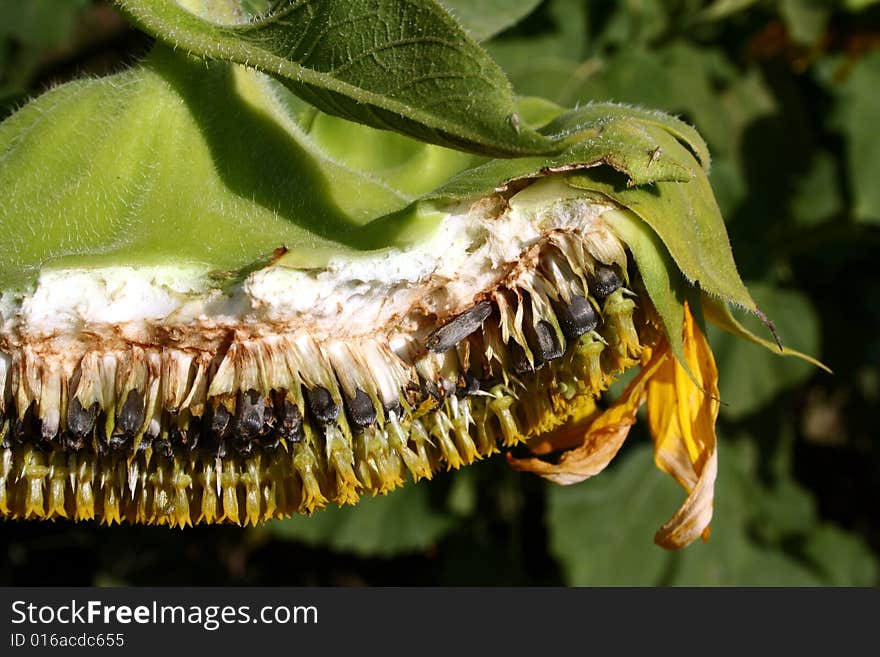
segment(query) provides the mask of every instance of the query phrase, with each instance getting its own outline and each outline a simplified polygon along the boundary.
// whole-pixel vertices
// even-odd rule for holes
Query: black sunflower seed
[[[240,442],[251,442],[259,439],[271,431],[274,421],[274,416],[270,400],[255,390],[251,389],[245,392],[240,393],[237,401],[234,428],[236,439]]]
[[[94,429],[99,407],[98,403],[94,402],[87,410],[83,408],[78,398],[74,397],[68,405],[67,414],[67,431],[71,434],[71,438],[74,443],[83,443],[86,437],[90,435]]]
[[[481,389],[481,383],[477,378],[469,373],[464,373],[456,392],[459,397],[464,397],[476,395]]]
[[[600,298],[604,298],[623,286],[623,282],[616,270],[608,266],[600,265],[596,267],[594,280],[592,290],[595,295]]]
[[[570,304],[559,303],[554,305],[560,327],[565,337],[572,340],[596,328],[598,324],[598,315],[589,300],[580,295],[572,295]]]
[[[366,427],[371,425],[377,420],[377,412],[369,395],[363,389],[357,388],[354,399],[346,399],[346,408],[348,416],[352,423],[359,427]]]
[[[85,445],[85,438],[81,436],[75,436],[69,431],[65,431],[60,434],[59,439],[61,450],[69,452],[76,452],[82,449]]]
[[[145,418],[145,402],[144,395],[136,389],[131,389],[121,409],[117,414],[114,429],[108,441],[108,445],[113,449],[118,450],[124,449],[133,439],[143,425]]]
[[[131,442],[132,438],[129,434],[121,432],[117,433],[114,430],[107,442],[109,449],[117,451],[121,451],[127,448]]]
[[[425,395],[433,398],[438,401],[443,398],[443,394],[440,389],[432,380],[427,379],[422,382],[422,390]]]
[[[509,350],[513,368],[516,373],[525,374],[534,372],[542,368],[545,363],[539,354],[532,350],[533,362],[529,361],[525,351],[521,345],[512,339],[508,344],[508,350]]]
[[[533,352],[535,352],[545,361],[549,361],[561,358],[564,353],[564,349],[559,340],[555,329],[550,323],[544,320],[540,320],[534,328],[534,341]]]
[[[153,441],[152,447],[154,453],[165,457],[169,457],[173,456],[173,447],[170,440],[163,438]]]
[[[462,340],[479,329],[492,312],[492,303],[488,301],[483,301],[472,308],[459,315],[441,327],[433,331],[426,340],[426,346],[431,352],[442,353],[454,347]]]
[[[334,422],[338,418],[339,412],[339,407],[335,404],[329,391],[321,385],[315,388],[307,391],[307,395],[310,409],[313,414],[318,421],[324,424],[328,424]]]
[[[210,426],[210,430],[217,440],[219,440],[225,437],[231,425],[233,417],[223,404],[217,404],[213,411]]]
[[[383,402],[383,409],[386,420],[393,414],[398,418],[400,418],[403,412],[403,407],[399,400],[395,400],[388,402]]]
[[[303,422],[303,418],[300,410],[296,404],[285,398],[280,405],[275,407],[279,410],[278,426],[279,436],[290,442],[299,442],[304,439]]]

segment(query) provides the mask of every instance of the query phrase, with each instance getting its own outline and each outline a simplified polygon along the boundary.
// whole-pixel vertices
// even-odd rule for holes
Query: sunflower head
[[[123,7],[160,35],[172,18],[190,49],[209,31],[205,57],[260,63],[274,78],[226,60],[205,65],[158,45],[144,63],[109,78],[80,81],[54,89],[0,123],[0,236],[9,254],[0,266],[0,516],[185,525],[220,522],[249,524],[358,500],[504,450],[513,466],[567,485],[599,473],[618,451],[644,403],[659,465],[689,492],[684,505],[656,536],[661,546],[679,547],[708,532],[716,467],[717,371],[705,338],[704,319],[760,343],[731,318],[727,303],[759,313],[737,273],[722,220],[707,180],[708,153],[697,132],[672,116],[619,105],[593,104],[570,111],[528,99],[515,104],[501,72],[483,61],[480,75],[448,77],[494,84],[500,121],[458,125],[470,115],[456,104],[439,120],[418,93],[406,103],[307,70],[312,85],[328,93],[307,93],[292,72],[286,22],[267,19],[248,31],[201,22],[174,3],[125,0]],[[434,30],[461,45],[461,67],[484,55],[435,3],[427,3]],[[440,143],[435,145],[336,118],[296,100],[277,78],[328,111]],[[620,399],[604,399],[610,384],[632,369],[638,371]],[[322,3],[325,10],[345,12],[348,3]],[[407,3],[381,3],[404,17]]]
[[[605,371],[605,381],[614,380],[630,368],[638,371],[619,398],[596,404],[596,388],[590,400],[578,405],[567,423],[527,442],[531,456],[507,456],[515,469],[532,472],[561,485],[577,483],[602,471],[621,448],[641,406],[647,405],[647,422],[654,444],[656,465],[675,478],[688,495],[674,516],[656,532],[655,542],[665,548],[683,548],[699,536],[708,539],[718,458],[715,425],[720,405],[718,373],[705,331],[706,319],[737,336],[783,355],[799,357],[827,370],[818,360],[781,346],[772,324],[754,303],[736,271],[723,222],[707,181],[708,160],[701,141],[665,117],[667,134],[659,134],[662,145],[651,152],[651,162],[665,149],[693,174],[689,180],[655,181],[648,185],[614,183],[608,172],[580,171],[565,176],[566,184],[614,201],[617,207],[601,215],[604,222],[619,240],[629,259],[629,286],[607,302],[602,311],[621,359]],[[760,317],[777,340],[774,344],[749,332],[732,316],[728,303],[743,307]]]

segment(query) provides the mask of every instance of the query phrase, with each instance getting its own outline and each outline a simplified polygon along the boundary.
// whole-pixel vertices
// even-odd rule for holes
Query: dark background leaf
[[[787,388],[801,384],[815,373],[813,365],[796,358],[783,358],[773,352],[733,336],[710,325],[710,338],[718,367],[723,374],[720,387],[721,398],[724,403],[722,413],[727,417],[735,419],[750,415],[765,405],[772,404],[777,395]],[[785,346],[809,354],[819,353],[820,345],[818,318],[809,301],[803,294],[790,290],[776,289],[760,283],[747,285],[760,306],[768,312]],[[756,318],[742,316],[742,320],[756,335],[766,335],[767,331]]]
[[[787,477],[767,487],[760,483],[755,462],[759,457],[749,440],[721,441],[720,467],[711,539],[705,544],[695,544],[677,553],[663,552],[642,539],[648,529],[658,528],[674,511],[685,495],[673,480],[656,469],[650,448],[643,445],[635,448],[583,492],[573,487],[555,487],[548,490],[548,520],[551,550],[562,563],[568,583],[584,586],[641,585],[711,585],[770,586],[869,585],[876,579],[876,565],[870,551],[857,540],[818,522],[810,495]],[[823,552],[819,560],[815,559],[816,550]]]
[[[859,61],[853,62],[845,80],[836,90],[840,95],[837,107],[841,129],[844,135],[854,208],[853,212],[858,219],[876,223],[880,221],[880,187],[877,183],[880,178],[880,152],[876,147],[876,119],[880,112],[880,96],[877,91],[880,80],[880,53],[874,53]]]
[[[283,540],[295,540],[311,546],[323,546],[339,552],[348,552],[361,556],[387,557],[403,553],[422,551],[433,545],[452,528],[455,518],[450,513],[430,508],[427,486],[411,486],[398,489],[387,495],[362,500],[357,506],[331,507],[311,518],[299,517],[267,523],[265,530]]]
[[[531,12],[540,4],[541,0],[481,0],[477,2],[470,0],[438,0],[466,30],[471,37],[478,41],[483,41],[499,33],[515,24]]]

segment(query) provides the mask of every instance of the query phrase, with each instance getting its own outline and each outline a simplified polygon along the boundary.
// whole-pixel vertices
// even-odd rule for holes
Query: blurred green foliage
[[[876,413],[880,406],[880,277],[873,257],[880,242],[880,155],[875,136],[880,107],[880,9],[877,0],[499,0],[446,3],[481,39],[508,73],[518,94],[542,96],[567,106],[608,99],[673,111],[701,129],[714,155],[711,179],[725,216],[740,269],[787,345],[817,355],[836,372],[831,376],[713,331],[710,335],[721,373],[720,466],[712,538],[674,554],[654,547],[651,534],[677,507],[684,493],[653,465],[647,435],[638,427],[612,466],[593,480],[564,489],[507,469],[502,457],[349,507],[245,530],[216,526],[183,531],[139,527],[97,528],[86,525],[2,523],[0,583],[263,584],[866,585],[877,585],[880,544],[880,445]],[[59,53],[79,63],[76,33],[102,5],[85,0],[0,0],[0,101],[3,113],[57,79]],[[129,45],[111,61],[129,61],[144,48],[140,38],[105,20]],[[252,10],[264,9],[266,0],[249,0]],[[92,69],[74,64],[69,76]]]
[[[46,0],[37,0],[26,2],[19,0],[0,0],[0,40],[3,44],[0,54],[0,99],[7,101],[25,93],[40,64],[42,56],[60,43],[70,38],[76,18],[90,0],[72,0],[65,2]]]

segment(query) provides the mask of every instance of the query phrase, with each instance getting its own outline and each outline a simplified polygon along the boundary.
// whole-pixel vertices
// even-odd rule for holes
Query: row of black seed
[[[522,328],[532,356],[531,362],[522,347],[513,341],[508,344],[514,370],[518,373],[529,373],[541,368],[544,364],[562,357],[567,347],[560,343],[557,332],[551,323],[543,319],[534,323],[531,313],[531,305],[526,295],[523,303],[525,310]],[[436,330],[427,338],[426,347],[436,353],[442,353],[451,349],[480,328],[485,320],[498,311],[492,301],[483,301],[467,311],[459,315]],[[566,340],[573,341],[585,334],[596,329],[599,323],[599,317],[591,303],[585,296],[574,294],[569,302],[553,301],[552,306],[562,333]],[[596,298],[602,300],[621,287],[624,281],[613,267],[599,265],[590,281],[590,290]]]
[[[306,414],[282,392],[274,392],[269,397],[253,389],[237,394],[234,413],[219,403],[204,417],[188,417],[183,427],[174,423],[174,414],[167,412],[162,421],[168,428],[165,436],[143,435],[137,450],[153,449],[157,453],[171,457],[176,445],[191,451],[200,446],[222,458],[231,453],[250,454],[255,447],[274,451],[283,439],[288,443],[296,443],[304,439],[303,423],[310,420],[313,426],[324,427],[338,421],[340,409],[326,387],[303,388],[307,405]],[[146,420],[145,398],[142,392],[132,389],[115,418],[114,430],[106,436],[106,416],[97,403],[84,409],[75,397],[68,405],[66,429],[54,434],[46,430],[32,405],[24,415],[9,422],[0,442],[0,446],[7,447],[28,442],[47,448],[75,452],[94,444],[99,452],[131,451],[135,438]],[[525,336],[533,356],[531,363],[521,346],[512,340],[509,344],[514,370],[519,373],[531,372],[562,356],[565,351],[552,324],[544,320],[533,322],[526,302],[526,316],[523,323]],[[451,320],[428,336],[426,348],[437,353],[449,350],[480,328],[485,320],[498,310],[491,301],[485,301]],[[553,307],[563,335],[571,341],[597,328],[600,319],[588,298],[573,294],[570,303],[554,302]],[[469,396],[491,387],[495,382],[465,373],[458,382],[425,380],[420,385],[412,382],[405,392],[441,399],[448,395]],[[378,414],[371,398],[364,390],[357,389],[354,398],[344,398],[344,408],[349,426],[357,432],[377,422]],[[595,297],[603,299],[622,286],[622,280],[614,268],[599,266],[589,287]],[[383,408],[385,415],[402,413],[400,402]]]
[[[214,452],[222,458],[233,451],[247,456],[255,448],[276,449],[282,439],[290,443],[301,442],[304,437],[303,421],[312,421],[315,426],[325,426],[338,420],[340,409],[324,386],[304,390],[307,406],[306,419],[299,407],[288,399],[284,392],[275,392],[268,397],[253,389],[239,393],[236,397],[234,413],[218,402],[204,417],[186,417],[185,426],[177,426],[174,413],[165,413],[162,423],[167,427],[166,437],[148,434],[142,436],[137,449],[143,451],[149,448],[162,455],[171,456],[176,445],[190,451],[200,446]],[[50,449],[58,447],[65,451],[75,452],[95,443],[98,453],[131,451],[136,436],[143,425],[146,413],[144,395],[136,390],[132,390],[115,418],[114,428],[108,437],[106,430],[106,416],[97,403],[84,409],[76,398],[72,399],[67,410],[67,428],[53,435],[45,430],[32,405],[24,415],[9,422],[0,446],[9,447],[29,442]],[[346,413],[353,426],[364,427],[376,422],[377,414],[368,395],[359,389],[354,399],[346,401]]]

